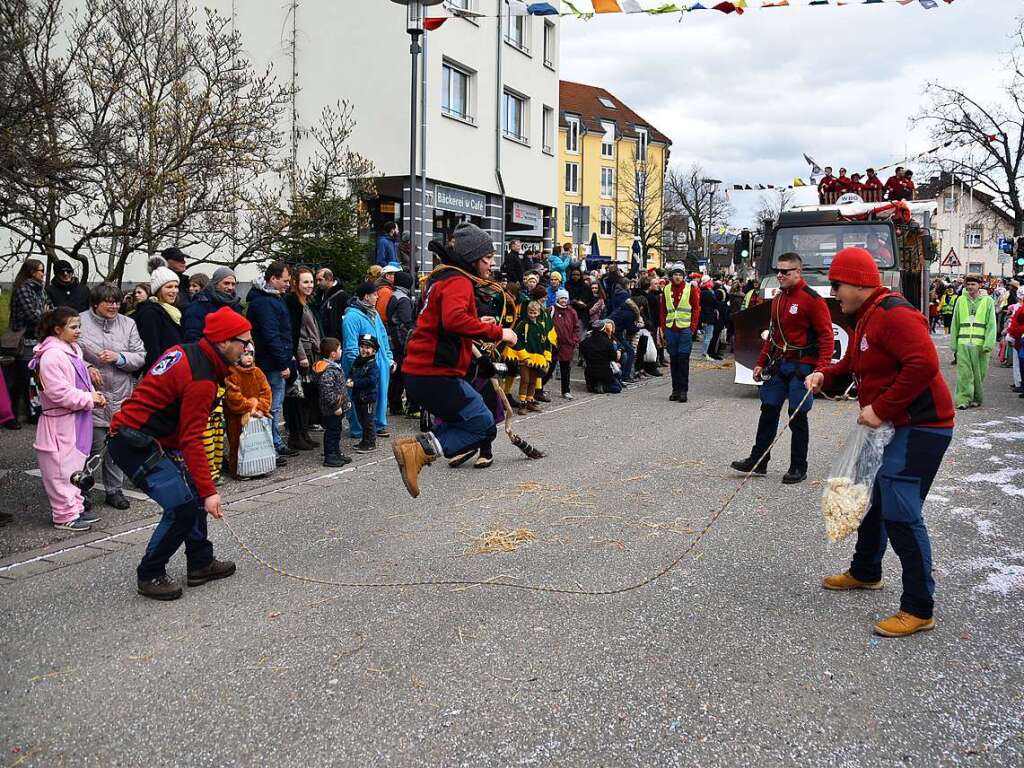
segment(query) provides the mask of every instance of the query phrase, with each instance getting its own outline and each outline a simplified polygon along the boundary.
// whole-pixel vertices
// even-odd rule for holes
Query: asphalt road
[[[797,487],[781,487],[787,436],[767,479],[752,480],[691,555],[652,586],[613,597],[566,596],[489,587],[357,590],[308,585],[276,575],[247,559],[219,524],[211,524],[218,555],[239,563],[236,577],[187,591],[182,601],[158,605],[134,594],[134,570],[147,530],[63,554],[64,565],[23,579],[1,570],[0,764],[30,766],[410,765],[709,766],[1024,765],[1024,630],[1019,619],[1024,588],[1024,546],[1019,533],[1024,494],[1024,403],[1008,392],[1009,371],[993,368],[986,407],[964,413],[925,512],[935,551],[938,628],[904,641],[874,638],[871,623],[899,607],[899,562],[887,554],[884,591],[856,594],[825,592],[820,576],[845,569],[852,544],[827,545],[819,515],[819,484],[856,413],[851,403],[817,402],[812,413],[811,480]],[[737,485],[726,465],[749,451],[758,407],[753,393],[732,384],[730,370],[698,370],[688,405],[669,404],[667,379],[614,396],[582,397],[518,422],[524,435],[550,454],[544,461],[528,462],[501,440],[492,470],[426,468],[421,498],[410,500],[384,451],[342,473],[310,472],[269,493],[231,486],[232,525],[257,551],[288,571],[338,581],[476,578],[587,588],[615,587],[641,580],[675,556]],[[528,531],[536,537],[507,552],[476,554],[482,535],[495,529]],[[169,572],[183,581],[185,564],[179,555]]]

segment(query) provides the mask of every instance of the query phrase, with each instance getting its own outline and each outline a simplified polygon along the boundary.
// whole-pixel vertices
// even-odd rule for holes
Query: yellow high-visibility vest
[[[672,292],[672,284],[668,283],[663,290],[666,307],[666,328],[687,329],[691,326],[692,310],[689,301],[689,295],[692,287],[684,284],[684,289],[680,297],[678,305],[674,304]]]
[[[970,311],[970,298],[965,292],[956,303],[955,308],[958,314],[958,328],[957,343],[980,346],[984,343],[989,322],[994,320],[994,311],[992,298],[988,296],[979,296],[974,315]]]

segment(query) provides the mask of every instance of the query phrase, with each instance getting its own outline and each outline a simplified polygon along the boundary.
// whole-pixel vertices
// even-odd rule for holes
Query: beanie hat
[[[404,289],[411,290],[413,286],[413,278],[411,274],[404,271],[400,271],[395,274],[395,285]]]
[[[211,281],[215,287],[219,282],[228,277],[236,277],[235,272],[230,267],[224,266],[220,266],[213,271]]]
[[[564,289],[558,289],[555,294],[556,300],[559,300],[563,298],[568,299],[569,295],[568,291]]]
[[[685,276],[686,272],[684,265],[680,263],[672,264],[671,273],[672,275],[677,274],[681,274]]]
[[[379,289],[375,283],[368,281],[364,281],[357,286],[355,293],[356,297],[360,299],[363,299],[370,294],[375,292]]]
[[[203,335],[210,343],[218,343],[227,341],[241,334],[252,330],[252,325],[245,317],[228,307],[222,307],[216,311],[207,315],[205,319]]]
[[[54,266],[54,272],[57,273],[64,271],[69,271],[73,272],[73,268],[71,264],[66,260],[61,259],[57,261]]]
[[[150,285],[151,291],[154,295],[165,285],[169,283],[177,283],[181,280],[178,275],[168,267],[164,266],[160,266],[152,271]]]
[[[161,254],[166,261],[173,261],[184,264],[187,257],[185,253],[178,248],[172,246],[161,251]]]
[[[560,281],[562,278],[562,276],[560,272],[556,271],[552,271],[549,276],[549,279],[557,277]]]
[[[463,222],[457,226],[452,237],[453,241],[452,249],[457,260],[465,265],[470,265],[482,258],[494,253],[494,245],[489,235],[475,225],[469,222]]]
[[[871,254],[865,249],[857,247],[849,247],[843,249],[836,254],[829,269],[828,275],[829,281],[844,283],[855,286],[870,288],[876,288],[881,286],[881,277],[877,266]]]

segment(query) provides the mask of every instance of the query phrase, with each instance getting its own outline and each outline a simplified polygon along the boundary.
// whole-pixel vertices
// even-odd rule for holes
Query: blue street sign
[[[1013,249],[1013,244],[1012,240],[1005,238],[998,238],[998,251],[1005,253],[1012,253]]]

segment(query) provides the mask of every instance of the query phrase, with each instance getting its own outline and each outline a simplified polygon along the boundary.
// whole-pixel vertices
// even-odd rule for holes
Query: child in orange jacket
[[[226,393],[224,401],[227,418],[227,432],[229,449],[228,456],[229,471],[237,479],[237,462],[239,441],[241,432],[250,417],[265,418],[269,417],[271,405],[271,389],[265,375],[254,363],[254,353],[247,350],[236,365],[232,367],[225,381]]]

